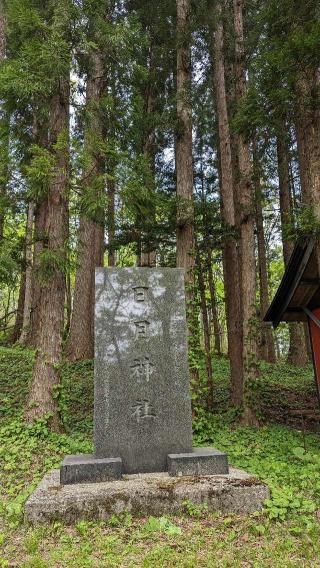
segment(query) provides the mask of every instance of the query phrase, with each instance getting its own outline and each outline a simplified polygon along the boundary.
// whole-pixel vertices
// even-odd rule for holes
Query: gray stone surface
[[[172,454],[168,455],[168,472],[170,476],[202,475],[207,475],[228,474],[228,460],[226,454],[212,448],[207,448],[193,448],[193,452],[186,453]]]
[[[75,483],[102,482],[108,481],[114,479],[120,479],[122,475],[122,463],[121,458],[108,458],[98,459],[89,454],[85,454],[81,455],[74,455],[66,456],[64,459],[60,469],[60,482],[64,485]]]
[[[82,519],[93,520],[106,520],[112,515],[127,512],[137,516],[177,514],[185,510],[183,502],[188,501],[196,505],[206,504],[209,511],[221,511],[226,513],[247,514],[262,508],[264,500],[269,497],[269,489],[255,478],[242,471],[230,468],[229,474],[219,476],[169,477],[167,473],[154,474],[126,475],[122,480],[95,484],[78,484],[61,486],[59,480],[59,470],[54,470],[46,474],[39,486],[28,499],[25,506],[25,521],[33,523],[44,523],[59,521],[70,524]]]
[[[99,458],[120,456],[123,463],[123,471],[127,473],[167,471],[167,454],[192,452],[191,405],[190,401],[187,350],[187,338],[184,287],[184,273],[183,269],[154,268],[96,269],[95,344],[95,397],[94,420],[94,455]]]

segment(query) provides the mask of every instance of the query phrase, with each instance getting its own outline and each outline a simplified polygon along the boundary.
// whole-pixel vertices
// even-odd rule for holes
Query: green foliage
[[[44,248],[41,252],[39,259],[39,267],[37,270],[37,275],[43,284],[49,283],[53,276],[57,272],[66,273],[68,266],[68,262],[66,256],[66,252],[65,248],[60,249],[56,248],[54,249]]]
[[[26,176],[30,187],[29,192],[30,198],[36,202],[40,202],[47,194],[50,182],[53,179],[55,159],[52,153],[47,149],[33,144],[30,148],[31,159],[29,165],[25,165]]]
[[[204,503],[200,505],[196,505],[190,501],[188,500],[187,500],[183,502],[183,506],[186,512],[190,517],[197,518],[205,517],[208,513],[208,504]]]
[[[21,525],[24,502],[46,471],[59,465],[64,455],[91,451],[93,370],[91,361],[64,365],[62,371],[63,419],[67,429],[67,434],[51,434],[45,419],[29,427],[23,422],[22,411],[33,362],[33,353],[25,349],[0,348],[0,391],[2,395],[0,423],[0,485],[1,489],[0,540],[4,553],[0,560],[0,566],[9,566],[13,561],[21,567],[52,566],[61,565],[72,568],[111,566],[196,566],[202,568],[209,566],[241,566],[250,561],[253,566],[316,566],[320,552],[320,532],[315,510],[320,510],[320,493],[319,476],[320,470],[319,435],[307,434],[303,438],[301,432],[274,425],[267,425],[260,429],[238,428],[235,422],[235,414],[229,413],[210,414],[199,411],[194,423],[195,443],[201,445],[211,444],[228,452],[231,463],[257,475],[269,484],[273,495],[266,503],[265,512],[253,514],[247,518],[208,513],[206,506],[185,502],[183,514],[179,517],[135,519],[129,514],[114,515],[106,522],[89,522],[81,519],[74,527],[65,527],[62,523],[36,528]],[[311,380],[311,370],[306,375],[283,364],[273,367],[269,365],[263,369],[265,381],[280,388],[281,381],[299,397]],[[214,361],[217,406],[221,408],[228,393],[228,361],[222,358]]]
[[[288,226],[285,233],[288,239],[295,241],[301,239],[301,240],[312,237],[319,239],[320,237],[320,223],[315,214],[312,208],[305,205],[296,210],[296,226],[294,227]]]
[[[300,432],[270,425],[258,429],[238,428],[233,432],[227,424],[232,425],[233,417],[229,414],[219,417],[211,417],[206,414],[198,417],[194,425],[195,439],[199,445],[214,443],[220,449],[227,451],[231,462],[236,466],[247,470],[257,475],[265,481],[271,489],[272,499],[266,503],[267,510],[271,518],[276,518],[282,520],[296,513],[304,514],[313,513],[316,508],[320,504],[319,499],[320,495],[318,478],[320,471],[320,465],[318,443],[318,435],[307,435],[309,451],[301,455],[301,450],[296,449],[302,441],[302,436]]]
[[[21,250],[21,240],[20,245],[18,251],[17,248],[18,242],[9,243],[12,245],[10,246],[0,246],[0,281],[1,285],[8,285],[17,280],[21,266],[22,265],[18,262],[18,257],[17,253],[20,248]]]
[[[269,364],[260,360],[259,365],[260,375],[250,383],[256,411],[262,421],[275,419],[283,423],[290,422],[290,415],[288,411],[309,407],[316,408],[318,403],[316,394],[313,368],[311,364],[305,367],[302,373],[300,368],[289,365],[282,361],[275,364]],[[229,407],[230,384],[229,375],[229,360],[223,356],[213,358],[212,362],[214,381],[214,412],[227,412],[230,420],[235,420],[240,417],[238,409]],[[205,368],[205,357],[202,349],[191,350],[191,365],[199,371],[199,377],[192,382],[192,398],[193,408],[198,418],[206,424],[206,415],[201,414],[206,406],[207,388],[207,380]],[[298,416],[296,422],[300,428],[302,418]]]
[[[265,501],[265,505],[267,513],[270,519],[276,519],[283,522],[288,516],[295,514],[313,513],[316,509],[316,505],[308,499],[304,499],[300,496],[296,496],[292,490],[284,488],[280,490],[273,489],[272,494],[272,498]]]
[[[172,536],[181,534],[181,528],[172,523],[168,518],[162,517],[158,518],[151,516],[148,520],[144,525],[143,530],[147,533],[160,532]]]
[[[28,98],[46,97],[52,93],[52,89],[56,87],[60,77],[69,72],[71,55],[71,31],[70,24],[72,19],[76,17],[75,5],[69,0],[62,0],[51,7],[44,5],[40,6],[38,2],[34,1],[30,2],[26,0],[12,0],[8,2],[7,11],[8,33],[8,44],[11,56],[2,67],[1,76],[2,92],[7,97],[19,97],[20,101],[28,102]]]
[[[41,478],[44,472],[51,467],[57,467],[63,455],[70,453],[87,452],[91,451],[91,441],[79,431],[71,436],[52,434],[45,419],[38,421],[33,426],[28,426],[24,423],[22,411],[26,394],[28,390],[28,381],[31,377],[33,361],[33,353],[23,349],[12,350],[3,348],[0,351],[0,389],[1,393],[0,436],[0,458],[2,473],[0,474],[2,491],[5,491],[10,500],[3,500],[2,511],[6,516],[10,525],[15,526],[21,519],[25,500]],[[33,478],[31,484],[27,474],[32,468]],[[72,378],[75,383],[80,374],[75,373]],[[63,400],[69,401],[67,392]],[[18,359],[20,365],[16,365]]]

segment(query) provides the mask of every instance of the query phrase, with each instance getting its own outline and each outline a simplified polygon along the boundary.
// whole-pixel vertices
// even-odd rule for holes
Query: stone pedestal
[[[165,473],[159,473],[124,475],[122,479],[108,482],[75,484],[61,486],[59,471],[55,470],[48,473],[27,501],[25,507],[25,521],[37,524],[60,521],[66,524],[73,524],[81,519],[92,520],[108,520],[111,516],[127,512],[135,516],[162,515],[179,514],[185,511],[185,503],[187,502],[197,507],[205,506],[208,511],[219,511],[229,514],[248,514],[262,508],[265,499],[269,498],[269,489],[254,477],[242,471],[231,468],[227,475],[172,477]]]
[[[92,455],[84,454],[85,455],[66,456],[60,468],[60,479],[61,485],[65,485],[77,483],[97,483],[114,480],[122,478],[123,470],[121,458],[96,458]],[[228,474],[228,460],[226,454],[211,448],[193,448],[191,452],[175,454],[169,454],[167,457],[167,465],[166,470],[170,476],[178,477],[185,476],[214,475]]]
[[[77,483],[96,483],[109,481],[122,478],[122,462],[121,458],[106,458],[98,459],[89,454],[82,454],[84,455],[66,456],[64,459],[60,469],[60,479],[61,485],[65,485]]]
[[[193,448],[192,452],[179,454],[172,454],[168,455],[168,472],[170,476],[214,475],[227,474],[228,472],[228,460],[226,454],[212,448]]]

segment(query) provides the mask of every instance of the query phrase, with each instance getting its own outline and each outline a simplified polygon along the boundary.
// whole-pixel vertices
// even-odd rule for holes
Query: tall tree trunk
[[[37,344],[37,350],[35,364],[25,414],[27,421],[32,421],[37,418],[49,415],[51,427],[56,430],[60,430],[60,423],[57,400],[55,389],[59,387],[62,349],[62,337],[64,321],[65,283],[66,249],[66,241],[68,233],[67,204],[66,199],[68,187],[69,171],[69,148],[61,144],[69,130],[69,77],[61,79],[50,101],[49,133],[50,147],[55,160],[53,175],[48,187],[47,210],[45,229],[47,240],[46,246],[48,263],[46,267],[42,267],[42,284],[39,308],[39,317],[40,323]]]
[[[308,321],[303,324],[304,338],[305,336],[306,349],[309,361],[312,361],[313,355],[311,341],[310,337]]]
[[[144,267],[152,267],[156,265],[156,253],[153,249],[153,251],[143,251],[142,249],[140,256],[140,261],[139,266]]]
[[[225,79],[225,69],[223,51],[223,40],[224,32],[223,28],[221,2],[218,6],[217,23],[214,40],[214,83],[218,121],[220,165],[220,178],[221,208],[222,218],[227,230],[223,246],[223,262],[228,342],[228,347],[231,370],[231,404],[242,407],[243,399],[243,376],[242,353],[242,332],[240,316],[241,312],[239,288],[240,282],[235,221],[234,194],[234,187],[232,171],[231,143],[227,105]]]
[[[278,170],[281,224],[282,232],[283,254],[285,267],[287,267],[294,247],[294,243],[286,238],[286,231],[288,226],[292,225],[292,204],[290,187],[289,166],[289,160],[288,145],[286,137],[285,122],[283,122],[277,136],[277,150]],[[289,340],[290,338],[288,357],[288,362],[296,366],[303,366],[308,362],[308,357],[303,329],[301,324],[293,323],[289,325]]]
[[[6,56],[6,25],[5,4],[5,0],[0,0],[0,61],[4,60]]]
[[[191,85],[192,74],[191,61],[191,7],[190,0],[176,0],[177,17],[176,30],[177,41],[176,82],[177,112],[177,127],[175,133],[175,156],[177,211],[176,217],[177,227],[176,237],[177,241],[176,250],[176,266],[184,269],[185,275],[189,347],[195,354],[199,346],[198,342],[199,336],[197,311],[193,305],[194,295],[194,276],[193,272],[194,262],[194,218],[192,132]],[[191,367],[190,372],[191,379],[197,384],[199,379],[197,368]]]
[[[95,234],[94,255],[94,259],[95,259],[94,263],[95,267],[103,267],[104,265],[104,254],[105,250],[104,231],[104,225],[97,223],[95,227]]]
[[[222,351],[221,344],[221,332],[218,315],[217,305],[216,290],[212,267],[212,256],[210,248],[208,248],[207,251],[208,278],[209,289],[210,293],[210,298],[212,318],[213,323],[214,335],[214,341],[215,351],[217,355],[221,355]]]
[[[257,332],[255,323],[256,317],[255,299],[256,295],[255,237],[254,200],[254,190],[252,180],[252,173],[249,144],[241,132],[237,134],[238,174],[238,193],[240,209],[240,254],[241,276],[242,313],[243,333],[243,364],[245,392],[244,420],[248,425],[257,423],[255,416],[253,405],[251,404],[250,383],[257,375]],[[246,94],[246,88],[243,29],[243,8],[244,0],[234,0],[235,58],[236,100],[238,106]]]
[[[176,137],[176,167],[177,189],[177,267],[184,267],[186,274],[187,289],[192,281],[192,270],[194,263],[192,252],[194,248],[194,237],[193,180],[192,139],[191,90],[191,45],[190,0],[177,0],[177,117],[178,123]]]
[[[261,338],[260,343],[260,357],[267,362],[274,363],[276,360],[275,349],[272,329],[269,323],[263,322],[263,318],[269,306],[269,293],[268,278],[267,257],[263,218],[260,162],[258,152],[257,143],[255,139],[254,144],[254,166],[255,170],[254,174],[255,188],[256,216],[256,222],[258,249],[259,277],[260,299]]]
[[[154,84],[153,84],[155,69],[155,60],[153,47],[151,45],[149,56],[149,79],[143,94],[145,116],[148,117],[146,131],[142,132],[143,136],[142,145],[142,153],[148,165],[151,174],[150,179],[145,180],[148,186],[149,184],[150,199],[155,190],[155,129],[152,123],[152,115],[154,112],[155,101],[154,100]],[[146,237],[147,237],[146,242],[142,242],[139,262],[139,266],[155,266],[156,262],[156,252],[154,249],[154,243],[150,241],[150,234],[154,225],[155,219],[155,212],[151,210]]]
[[[4,111],[0,119],[0,192],[0,244],[2,243],[4,236],[6,210],[8,206],[7,188],[8,182],[8,176],[9,170],[8,166],[9,162],[9,148],[10,138],[9,134],[10,130],[10,117],[8,112]]]
[[[297,94],[296,113],[296,132],[301,185],[302,201],[303,205],[311,207],[312,212],[318,224],[320,220],[320,106],[319,102],[320,82],[320,75],[319,66],[304,68],[297,80],[296,85]],[[316,252],[318,268],[318,273],[320,276],[320,245],[318,240],[316,244]],[[310,347],[310,339],[305,328],[306,348],[307,353],[309,353]]]
[[[206,288],[200,254],[197,248],[196,257],[196,262],[200,300],[204,334],[205,359],[206,363],[207,384],[208,388],[207,401],[207,408],[210,412],[213,409],[214,399],[213,389],[214,391],[213,381],[212,358],[211,351],[210,330],[206,298]]]
[[[115,182],[114,178],[108,180],[107,185],[107,195],[108,199],[107,212],[107,225],[108,247],[108,266],[110,267],[115,266],[116,262],[115,255],[114,241],[115,235]]]
[[[93,295],[94,283],[95,255],[95,229],[94,222],[81,215],[78,238],[78,264],[76,272],[72,314],[70,327],[70,331],[66,347],[66,352],[70,360],[73,361],[84,359],[89,359],[93,357],[93,339],[94,331],[93,327],[94,307],[94,299]]]
[[[269,306],[268,272],[267,267],[267,261],[265,237],[264,233],[263,218],[261,203],[261,197],[257,199],[256,208],[256,221],[257,231],[258,251],[259,273],[260,303],[260,315],[262,320]],[[262,359],[270,363],[274,363],[276,359],[273,335],[271,327],[268,323],[261,321],[262,330],[261,331],[261,336],[260,355]]]
[[[63,339],[68,336],[70,330],[72,310],[72,302],[71,279],[70,254],[70,248],[68,246],[66,263],[67,262],[66,268],[65,281],[65,322]],[[70,224],[68,221],[67,230],[67,242],[69,246],[70,240]],[[69,202],[67,202],[67,216],[69,221],[70,214]]]
[[[303,203],[311,207],[315,219],[319,222],[320,218],[320,117],[320,105],[319,101],[320,83],[320,72],[319,65],[312,67],[310,66],[303,69],[297,82],[297,120],[300,127],[297,130],[298,153],[300,161],[300,165]],[[320,273],[320,243],[317,242],[316,251],[319,275]]]
[[[201,146],[200,150],[201,158],[200,172],[201,182],[202,212],[203,233],[205,262],[205,270],[208,276],[208,281],[210,296],[210,301],[211,313],[214,331],[215,350],[219,356],[221,353],[220,330],[218,316],[216,298],[215,282],[214,280],[212,266],[212,252],[210,246],[210,226],[207,211],[207,206],[205,190],[205,178],[203,164],[203,159],[202,159],[204,151],[203,140],[201,140]],[[198,252],[198,265],[200,265],[201,273],[200,278],[204,280],[202,267],[201,264],[201,259]],[[209,325],[209,340],[210,342],[211,333],[210,331],[211,325]],[[197,256],[196,261],[197,263]]]
[[[25,258],[26,265],[25,272],[25,293],[24,302],[23,321],[21,333],[19,340],[19,344],[26,345],[30,324],[32,301],[32,270],[33,248],[33,233],[34,211],[34,203],[30,201],[28,208],[26,231]]]
[[[289,173],[289,160],[288,145],[286,137],[285,124],[284,121],[281,129],[278,133],[277,138],[277,151],[278,171],[279,189],[280,211],[282,233],[283,255],[285,266],[287,266],[289,262],[294,246],[293,242],[289,240],[286,235],[287,229],[291,226],[293,221],[292,214],[292,204]]]
[[[69,359],[73,361],[92,358],[94,346],[94,310],[95,266],[102,266],[103,259],[104,226],[101,218],[100,224],[91,218],[83,210],[80,219],[78,242],[78,266],[76,271],[72,318],[71,319],[70,332],[66,348]],[[104,83],[104,68],[102,55],[96,51],[91,54],[91,66],[88,74],[86,99],[87,113],[87,122],[85,128],[85,151],[91,156],[90,171],[85,173],[84,186],[84,195],[86,191],[92,192],[91,185],[95,185],[104,172],[104,161],[101,155],[97,141],[102,140],[102,125],[99,113],[99,104],[103,93]]]
[[[4,233],[5,214],[6,206],[8,175],[9,149],[10,114],[6,110],[2,109],[0,124],[0,204],[0,244],[3,239]],[[6,58],[6,28],[5,5],[4,0],[0,0],[0,62]]]
[[[72,309],[72,302],[71,281],[71,276],[69,268],[66,275],[66,299],[65,297],[66,305],[66,316],[65,331],[65,335],[69,335],[68,334],[70,330],[71,321]],[[69,264],[69,259],[68,262]]]
[[[37,344],[38,333],[40,329],[40,301],[42,285],[40,274],[41,254],[45,246],[46,240],[45,226],[48,208],[48,200],[45,198],[36,205],[34,217],[34,245],[33,254],[31,292],[31,306],[29,330],[24,344],[35,348]]]
[[[37,344],[37,336],[40,326],[40,322],[39,317],[40,313],[39,309],[42,284],[40,274],[41,254],[46,244],[47,237],[45,229],[48,207],[48,198],[42,196],[34,205],[33,249],[33,256],[31,262],[32,267],[31,271],[30,312],[29,328],[24,339],[24,344],[35,348]],[[49,136],[48,124],[47,120],[40,119],[41,111],[36,105],[33,109],[33,144],[48,150]]]
[[[299,113],[296,119],[296,135],[298,155],[299,169],[300,178],[301,194],[301,200],[304,205],[311,205],[310,188],[310,176],[309,178],[310,166],[309,158],[308,143],[306,133],[306,129],[308,126],[304,116]]]
[[[8,339],[8,343],[15,344],[18,340],[20,336],[22,328],[23,322],[24,309],[25,291],[26,277],[25,264],[24,262],[21,272],[20,281],[19,292],[15,322],[13,330]]]

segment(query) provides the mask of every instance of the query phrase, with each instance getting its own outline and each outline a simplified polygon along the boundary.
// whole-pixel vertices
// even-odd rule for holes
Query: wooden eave
[[[296,322],[307,321],[307,317],[302,308],[313,309],[320,306],[320,282],[315,251],[315,244],[314,240],[309,240],[303,244],[300,243],[296,244],[281,282],[273,300],[267,312],[264,317],[264,321],[268,322],[272,322],[275,329],[281,321],[286,322]]]

